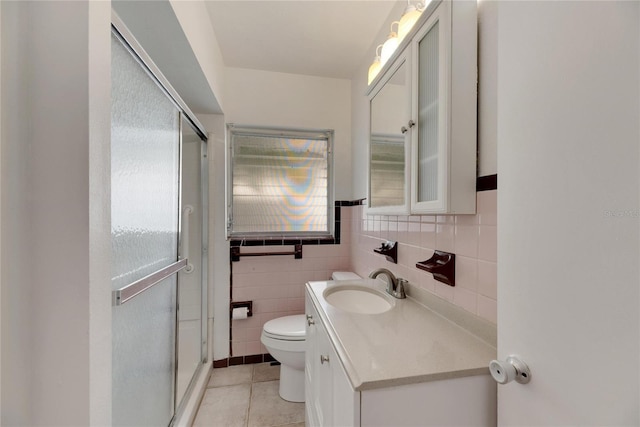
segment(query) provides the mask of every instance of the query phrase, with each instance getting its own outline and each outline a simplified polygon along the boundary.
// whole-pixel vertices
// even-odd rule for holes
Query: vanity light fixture
[[[411,0],[407,0],[407,5],[400,20],[392,22],[391,26],[391,30],[387,39],[384,43],[376,48],[376,56],[368,71],[368,84],[370,85],[377,75],[380,70],[397,49],[401,42],[411,30],[431,0],[426,0],[413,4]],[[398,27],[397,32],[392,29],[396,23]],[[379,52],[381,46],[382,46],[381,52]]]
[[[394,21],[391,25],[391,30],[387,39],[383,45],[381,52],[381,61],[383,66],[395,51],[399,45],[400,42],[398,36],[397,32],[393,31],[394,24],[399,25],[399,21]]]
[[[430,0],[427,0],[426,3],[418,3],[415,5],[411,3],[411,0],[407,0],[407,6],[399,22],[398,29],[398,40],[401,42],[404,38],[410,31],[414,25],[420,17],[422,13],[425,9]]]
[[[368,71],[368,85],[370,85],[377,75],[382,67],[382,65],[380,53],[380,49],[381,49],[383,45],[378,45],[376,49],[376,56]]]

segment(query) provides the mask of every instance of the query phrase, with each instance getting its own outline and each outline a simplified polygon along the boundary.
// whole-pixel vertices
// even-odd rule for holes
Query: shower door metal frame
[[[201,347],[200,358],[201,362],[195,371],[184,393],[184,396],[190,396],[195,386],[196,380],[199,376],[202,370],[208,361],[208,215],[209,211],[208,182],[209,173],[208,169],[208,140],[201,139],[200,166],[200,176],[201,222],[201,282],[203,285],[201,287]],[[179,403],[177,393],[174,397],[175,411],[174,416],[170,424],[172,427],[176,418],[182,413],[187,402],[184,398]],[[175,360],[176,373],[175,377],[177,383],[178,357],[179,333],[179,314],[180,307],[176,311],[176,346],[175,350],[176,362]],[[176,301],[179,303],[179,278],[177,289],[178,292]],[[180,137],[182,139],[182,131]]]
[[[182,185],[183,181],[182,172],[182,163],[183,159],[182,150],[182,118],[184,118],[201,140],[201,173],[200,180],[201,186],[202,218],[202,242],[201,255],[202,259],[201,286],[201,341],[200,358],[201,362],[192,377],[184,395],[187,396],[192,392],[195,381],[206,363],[208,358],[208,224],[208,165],[207,156],[208,138],[206,130],[145,51],[117,14],[112,9],[111,26],[112,33],[130,53],[148,75],[175,106],[179,113],[179,193],[178,234],[179,248],[182,237]],[[117,290],[113,291],[113,306],[121,305],[141,294],[168,277],[176,274],[176,305],[178,305],[179,278],[177,274],[187,266],[188,259],[182,259],[178,252],[177,261],[151,274]],[[175,358],[173,378],[173,413],[169,425],[173,425],[177,415],[182,408],[184,402],[177,402],[176,386],[177,382],[179,330],[178,325],[178,315],[179,307],[176,307],[175,332]]]

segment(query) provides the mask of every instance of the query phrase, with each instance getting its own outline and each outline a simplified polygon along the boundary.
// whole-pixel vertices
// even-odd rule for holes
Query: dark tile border
[[[223,368],[231,366],[265,363],[266,362],[277,362],[269,353],[262,354],[252,355],[232,357],[213,361],[213,368]]]
[[[495,175],[490,175],[478,177],[476,183],[476,192],[495,190],[497,189],[497,174],[493,174]]]
[[[243,365],[244,364],[244,358],[243,356],[239,356],[237,357],[231,357],[227,360],[229,361],[229,366]]]
[[[253,364],[262,363],[263,361],[263,355],[259,354],[261,355],[256,355],[244,356],[244,360],[245,364]]]
[[[227,367],[229,366],[228,359],[223,359],[219,360],[215,360],[213,363],[213,368],[222,368]]]
[[[335,204],[337,206],[343,206],[347,207],[363,205],[365,200],[367,200],[364,198],[362,199],[358,199],[351,201],[336,201]]]

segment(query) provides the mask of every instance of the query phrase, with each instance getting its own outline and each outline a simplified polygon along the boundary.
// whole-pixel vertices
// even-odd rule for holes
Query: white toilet
[[[271,355],[281,364],[279,394],[285,400],[293,402],[305,402],[304,385],[305,348],[305,314],[277,318],[264,323],[261,341]],[[335,272],[331,275],[333,280],[346,280],[361,279],[353,272]]]

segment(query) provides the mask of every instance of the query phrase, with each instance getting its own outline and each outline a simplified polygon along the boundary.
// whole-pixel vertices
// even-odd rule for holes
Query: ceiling
[[[374,52],[369,51],[397,0],[293,0],[283,1],[265,0],[259,1],[231,0],[208,0],[206,4],[226,66],[298,74],[350,79],[367,55],[373,60]]]

